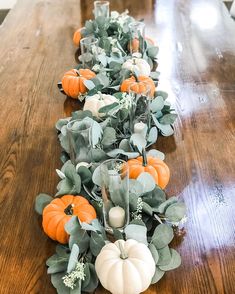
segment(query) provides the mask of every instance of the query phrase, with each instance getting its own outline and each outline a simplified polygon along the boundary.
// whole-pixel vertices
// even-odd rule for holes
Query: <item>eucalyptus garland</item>
[[[122,65],[132,57],[129,52],[128,45],[130,41],[129,24],[135,20],[125,12],[121,14],[113,11],[108,19],[101,17],[86,22],[82,32],[83,37],[92,35],[99,39],[98,55],[92,70],[96,73],[95,77],[84,82],[87,89],[87,93],[78,97],[82,102],[95,95],[112,95],[116,98],[115,102],[101,108],[94,115],[94,111],[86,110],[81,110],[73,112],[71,117],[59,119],[56,125],[59,141],[63,150],[61,157],[63,164],[62,168],[56,170],[60,180],[57,186],[57,191],[54,197],[46,194],[39,194],[36,199],[35,208],[39,214],[43,214],[43,210],[53,199],[66,195],[83,195],[96,210],[97,217],[90,224],[80,221],[75,215],[65,224],[65,230],[70,235],[68,244],[64,245],[58,244],[54,255],[47,260],[48,272],[51,276],[51,281],[58,293],[68,294],[94,291],[99,283],[94,264],[102,248],[110,241],[133,239],[147,245],[155,262],[155,273],[152,279],[152,284],[157,283],[167,271],[177,268],[182,263],[179,253],[168,246],[174,237],[174,228],[184,221],[186,212],[185,205],[174,196],[167,199],[165,191],[158,186],[150,174],[144,172],[136,179],[129,179],[129,202],[131,221],[125,228],[124,232],[114,229],[112,238],[106,233],[103,222],[103,216],[101,190],[100,163],[109,158],[122,158],[127,160],[138,157],[148,147],[147,155],[164,160],[165,156],[162,152],[148,148],[156,142],[159,135],[168,136],[174,134],[172,125],[177,116],[167,99],[167,93],[156,89],[150,104],[150,113],[151,121],[142,134],[130,132],[130,119],[129,115],[132,102],[130,95],[120,90],[122,82],[133,75],[138,75],[138,72],[132,72]],[[88,143],[80,136],[77,141],[77,166],[70,161],[70,148],[67,131],[67,124],[76,119],[92,127],[92,135]],[[157,87],[159,74],[156,70],[158,48],[147,40],[143,40],[145,49],[142,57],[149,65],[151,71],[149,75]],[[144,108],[140,105],[135,105],[135,115],[141,115]],[[80,62],[91,57],[82,54],[78,51],[77,58]],[[76,71],[83,67],[81,63],[76,66]],[[122,199],[116,199],[116,206]],[[60,82],[59,87],[63,91]],[[81,125],[77,125],[78,130]],[[88,149],[88,145],[93,147]]]

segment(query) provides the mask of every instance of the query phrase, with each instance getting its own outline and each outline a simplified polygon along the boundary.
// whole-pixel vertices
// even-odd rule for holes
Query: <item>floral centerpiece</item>
[[[95,19],[87,21],[84,28],[77,30],[74,35],[74,43],[78,47],[76,56],[78,61],[76,67],[66,72],[58,86],[62,92],[73,99],[79,99],[83,104],[83,109],[72,113],[72,117],[60,118],[56,124],[59,140],[63,151],[61,157],[63,164],[62,169],[55,170],[60,178],[55,196],[40,194],[36,198],[35,209],[42,217],[43,231],[52,239],[59,243],[56,247],[56,253],[47,260],[48,272],[51,276],[51,281],[58,293],[77,293],[94,291],[100,281],[105,288],[116,294],[137,294],[147,289],[150,284],[157,283],[167,271],[177,268],[181,262],[180,255],[168,245],[174,237],[174,230],[185,218],[185,205],[175,197],[167,198],[164,190],[170,179],[170,172],[163,153],[149,147],[156,142],[159,135],[168,136],[173,134],[173,123],[177,116],[167,100],[167,93],[156,89],[160,73],[156,71],[158,48],[151,39],[145,37],[143,33],[143,23],[137,22],[126,11],[121,14],[114,11],[109,15],[108,7],[100,5],[95,11]],[[110,200],[107,210],[111,231],[107,229],[105,218],[107,200]],[[136,282],[136,273],[141,280]],[[116,161],[122,162],[117,165],[113,166]],[[111,170],[106,169],[111,162]]]

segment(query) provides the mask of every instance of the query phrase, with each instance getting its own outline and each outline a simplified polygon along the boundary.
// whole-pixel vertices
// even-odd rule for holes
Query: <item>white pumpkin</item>
[[[139,58],[131,58],[133,59],[129,59],[123,63],[122,67],[131,71],[138,74],[139,75],[149,76],[151,71],[150,66],[146,60]]]
[[[151,253],[147,246],[134,240],[130,239],[126,241],[120,239],[114,243],[110,243],[104,246],[97,257],[95,264],[96,273],[103,287],[105,288],[114,294],[138,294],[146,290],[150,284],[155,271],[155,263]]]
[[[89,95],[86,99],[83,109],[84,111],[87,110],[91,111],[94,117],[101,118],[105,114],[99,113],[99,109],[103,107],[115,103],[113,102],[118,102],[117,98],[111,95],[101,94],[103,93],[99,93],[94,95],[89,97]]]

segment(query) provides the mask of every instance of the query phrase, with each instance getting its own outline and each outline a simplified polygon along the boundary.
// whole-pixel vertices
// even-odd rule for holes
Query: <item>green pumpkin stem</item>
[[[124,248],[121,242],[119,240],[118,245],[121,252],[121,256],[120,254],[121,259],[125,260],[126,258],[127,260],[128,256],[124,249]]]
[[[147,161],[147,157],[145,148],[143,148],[142,153],[143,162],[143,166],[146,167],[148,163]]]
[[[73,210],[74,204],[72,204],[68,205],[64,210],[64,213],[67,215],[73,215]]]

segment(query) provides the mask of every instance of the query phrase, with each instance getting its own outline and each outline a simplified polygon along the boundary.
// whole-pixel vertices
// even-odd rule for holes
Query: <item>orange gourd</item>
[[[87,89],[83,81],[88,80],[96,76],[96,74],[90,70],[88,69],[83,69],[75,70],[77,69],[72,69],[67,72],[64,75],[62,79],[62,86],[65,93],[66,94],[71,97],[77,99],[80,94],[83,94],[87,92]]]
[[[150,77],[145,76],[141,76],[135,77],[133,76],[123,81],[121,85],[121,91],[124,92],[128,92],[129,90],[130,85],[132,85],[132,90],[137,93],[139,94],[145,92],[147,89],[147,85],[150,86],[150,96],[154,96],[155,89],[155,85],[153,81]]]
[[[79,47],[80,45],[80,40],[81,40],[83,36],[82,35],[82,28],[78,28],[80,29],[76,30],[73,36],[73,42],[75,46]]]
[[[132,53],[140,52],[139,51],[140,47],[139,49],[140,44],[139,40],[136,38],[132,40],[128,43],[128,51],[131,51],[132,48]],[[150,45],[154,46],[155,44],[154,40],[148,37],[145,37],[145,41],[147,41]]]
[[[96,212],[92,205],[90,205],[88,201],[82,196],[65,195],[60,198],[56,198],[49,204],[44,208],[43,213],[43,219],[42,224],[44,232],[52,239],[59,242],[59,243],[64,244],[68,243],[69,236],[64,228],[65,224],[70,220],[73,215],[76,215],[82,223],[83,222],[89,223],[96,218]]]
[[[147,172],[148,173],[154,178],[156,184],[162,188],[163,189],[165,188],[169,181],[170,175],[170,171],[167,165],[160,159],[154,157],[148,156],[147,157],[144,152],[143,156],[141,156],[135,159],[131,159],[127,161],[129,168],[129,178],[133,179],[137,179],[139,175],[143,172]]]
[[[139,51],[139,45],[140,43],[138,39],[136,38],[132,40],[128,43],[128,50],[131,51],[132,51],[132,53],[140,52]]]

